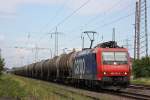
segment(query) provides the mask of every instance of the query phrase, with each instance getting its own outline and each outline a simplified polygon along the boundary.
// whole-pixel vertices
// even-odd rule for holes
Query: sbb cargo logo
[[[76,61],[75,59],[74,68],[74,72],[76,75],[80,75],[80,79],[85,73],[85,60],[83,59],[77,59]]]

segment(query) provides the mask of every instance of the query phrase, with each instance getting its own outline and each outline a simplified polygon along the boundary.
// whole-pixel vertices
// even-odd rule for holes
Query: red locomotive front
[[[104,85],[110,84],[119,86],[118,85],[124,86],[126,87],[129,83],[131,71],[129,70],[131,69],[129,56],[128,51],[127,49],[123,48],[97,48],[97,76],[98,80],[99,80],[106,84]]]

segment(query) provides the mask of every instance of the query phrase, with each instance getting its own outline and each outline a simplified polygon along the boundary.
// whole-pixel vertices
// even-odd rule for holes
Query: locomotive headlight
[[[106,75],[106,72],[104,72],[104,75]]]
[[[126,75],[127,75],[127,72],[123,73]]]

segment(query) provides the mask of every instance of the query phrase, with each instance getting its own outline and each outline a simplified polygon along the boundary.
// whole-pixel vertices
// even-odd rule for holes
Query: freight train
[[[69,84],[70,84],[95,87],[108,88],[110,87],[125,88],[129,85],[130,81],[131,72],[131,68],[130,57],[127,49],[122,47],[119,47],[115,41],[110,41],[99,44],[93,48],[89,49],[85,49],[77,52],[78,51],[73,50],[73,51],[67,54],[62,54],[59,56],[55,56],[54,58],[45,60],[35,63],[18,68],[16,68],[13,72],[14,74],[33,78],[58,82],[65,82]]]

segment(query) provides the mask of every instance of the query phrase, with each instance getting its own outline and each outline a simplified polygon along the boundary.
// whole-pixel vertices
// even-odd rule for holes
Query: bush
[[[133,63],[133,73],[135,77],[136,78],[149,77],[150,77],[150,57],[146,57],[144,58],[143,58],[139,60],[134,60]]]
[[[0,55],[0,75],[1,75],[4,68],[5,62],[4,64],[4,60]]]

